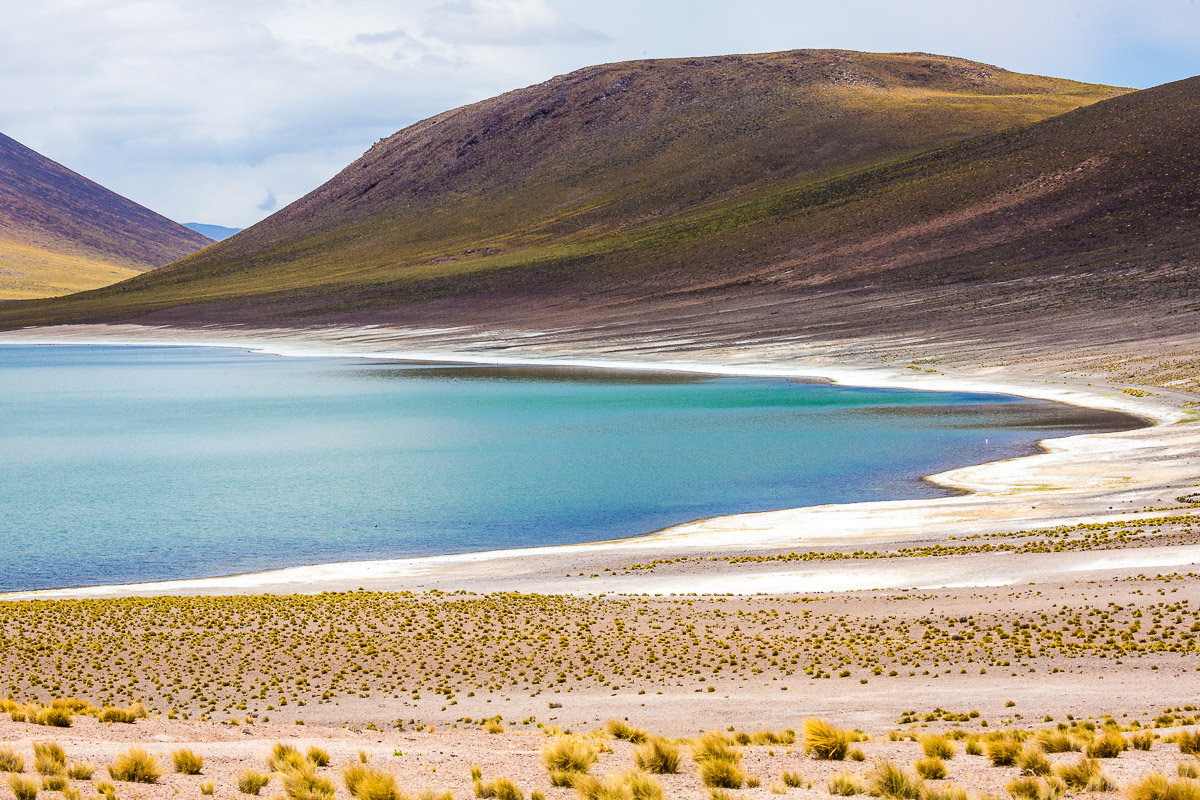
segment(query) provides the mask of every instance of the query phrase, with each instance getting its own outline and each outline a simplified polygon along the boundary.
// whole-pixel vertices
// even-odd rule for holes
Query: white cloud
[[[590,64],[631,58],[684,56],[811,47],[932,51],[970,57],[1015,69],[1130,85],[1149,85],[1200,71],[1200,12],[1192,0],[1148,0],[1136,7],[1121,0],[1014,0],[1001,6],[973,6],[942,0],[898,4],[881,0],[847,0],[838,4],[776,0],[606,0],[185,0],[9,0],[0,30],[0,130],[111,188],[178,220],[242,226],[264,217],[269,196],[282,207],[334,174],[377,139],[427,115]]]

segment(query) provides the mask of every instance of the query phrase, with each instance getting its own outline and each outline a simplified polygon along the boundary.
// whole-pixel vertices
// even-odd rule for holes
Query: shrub
[[[68,767],[67,774],[73,780],[78,780],[82,781],[91,779],[95,768],[92,764],[84,762],[77,762],[72,764]]]
[[[118,756],[107,768],[110,775],[114,780],[152,784],[157,782],[162,775],[157,758],[139,746],[135,746],[123,754]]]
[[[1128,793],[1129,800],[1200,800],[1200,782],[1184,779],[1172,781],[1160,773],[1152,773],[1129,788]]]
[[[914,767],[918,775],[922,778],[929,780],[940,780],[946,778],[947,770],[944,761],[936,757],[927,757],[916,762]]]
[[[203,764],[203,760],[201,756],[189,749],[181,749],[173,752],[172,755],[173,764],[176,772],[187,775],[196,775],[200,774]]]
[[[1087,755],[1092,758],[1116,758],[1128,748],[1128,743],[1123,735],[1114,731],[1110,731],[1095,739],[1087,745],[1086,750]]]
[[[7,784],[17,800],[35,800],[39,790],[37,783],[34,781],[16,774],[13,774],[8,777]]]
[[[678,774],[681,758],[679,747],[659,737],[655,737],[648,740],[634,751],[635,762],[639,769],[655,774]]]
[[[312,746],[308,750],[305,756],[307,761],[316,767],[324,767],[328,765],[330,761],[330,756],[328,752],[316,746]]]
[[[49,791],[60,792],[68,786],[67,777],[62,774],[44,776],[42,780],[42,789]]]
[[[555,771],[575,773],[586,773],[599,760],[599,750],[593,742],[579,736],[559,736],[552,740],[543,750],[543,761],[548,771]]]
[[[828,793],[835,796],[849,797],[866,793],[867,789],[864,783],[857,776],[844,771],[836,774],[831,778],[827,788]],[[796,783],[797,788],[801,785]]]
[[[45,742],[39,743],[35,742],[33,746],[36,772],[42,775],[51,775],[63,773],[66,768],[66,756],[61,746],[55,742]]]
[[[645,731],[633,727],[621,720],[612,719],[607,722],[606,728],[610,736],[615,739],[628,741],[634,744],[641,744],[647,741],[649,737]]]
[[[1055,730],[1044,730],[1038,732],[1036,739],[1039,747],[1046,753],[1062,753],[1082,750],[1082,746],[1077,739],[1065,731]]]
[[[1013,800],[1056,800],[1062,795],[1063,786],[1058,780],[1033,777],[1022,777],[1009,782],[1006,788]]]
[[[267,765],[274,771],[284,773],[304,768],[307,760],[291,745],[276,742],[267,758]]]
[[[934,734],[923,737],[919,740],[922,746],[924,754],[929,757],[944,759],[951,759],[955,753],[955,749],[952,743],[946,736],[939,734]]]
[[[739,767],[740,753],[737,759],[728,756],[707,758],[699,762],[701,780],[707,787],[727,789],[739,789],[746,780],[745,772]]]
[[[846,732],[818,719],[807,719],[804,723],[805,751],[811,754],[816,758],[822,760],[843,760],[847,755],[851,741],[850,735]]]
[[[239,776],[237,784],[240,792],[244,794],[253,795],[258,795],[264,787],[268,785],[270,779],[270,775],[253,770],[246,770]]]
[[[988,742],[987,747],[987,754],[993,766],[999,767],[1015,765],[1022,749],[1019,741],[1004,736]]]
[[[1052,768],[1049,761],[1041,750],[1031,747],[1027,747],[1018,755],[1017,766],[1022,770],[1022,774],[1028,776],[1046,776],[1051,774]]]
[[[922,792],[923,784],[919,777],[907,773],[893,762],[886,760],[882,760],[877,762],[869,777],[869,781],[871,793],[877,796],[902,800],[917,800]]]
[[[1151,731],[1148,730],[1128,736],[1128,741],[1131,747],[1138,750],[1145,751],[1150,751],[1157,736]]]
[[[524,794],[509,778],[501,777],[486,783],[479,781],[475,783],[475,793],[477,798],[493,798],[497,800],[524,800]]]
[[[1191,733],[1185,731],[1181,732],[1176,735],[1176,741],[1182,754],[1187,755],[1200,756],[1200,729]]]
[[[24,758],[10,746],[0,747],[0,772],[15,773],[20,773],[24,772],[25,766]]]

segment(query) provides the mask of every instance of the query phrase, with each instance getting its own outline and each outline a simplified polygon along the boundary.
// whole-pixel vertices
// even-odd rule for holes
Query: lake
[[[946,492],[920,478],[949,468],[1032,453],[1041,438],[1133,427],[1130,417],[998,395],[840,387],[787,380],[571,369],[387,363],[345,358],[286,358],[222,348],[0,345],[0,591],[221,575],[290,566],[592,541],[629,536],[708,516],[836,502],[933,497]]]

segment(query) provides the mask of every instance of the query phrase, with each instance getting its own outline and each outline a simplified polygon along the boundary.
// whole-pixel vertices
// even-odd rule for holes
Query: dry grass
[[[1128,800],[1200,800],[1200,782],[1189,779],[1182,779],[1172,780],[1160,773],[1152,773],[1128,788],[1127,794]]]
[[[644,730],[638,729],[621,720],[612,719],[607,722],[606,727],[607,732],[615,739],[628,741],[634,744],[641,744],[647,741],[648,735]]]
[[[681,760],[681,753],[679,747],[660,737],[652,737],[634,750],[634,759],[639,769],[655,774],[674,774],[678,773]]]
[[[544,765],[550,773],[587,773],[599,758],[599,749],[595,743],[582,736],[557,736],[543,748],[542,755]]]
[[[129,782],[153,784],[158,782],[162,775],[158,759],[139,746],[134,746],[125,753],[118,756],[107,768],[109,775],[115,780]]]
[[[843,771],[836,774],[831,778],[827,786],[828,794],[846,797],[859,795],[867,793],[867,787],[860,778],[848,772]],[[793,785],[797,788],[803,784],[798,781]]]
[[[875,765],[868,777],[869,786],[871,794],[895,800],[918,800],[923,790],[923,784],[920,778],[906,772],[896,764],[888,760],[879,760]]]
[[[62,747],[56,742],[36,742],[33,744],[35,771],[41,775],[56,775],[64,772],[66,768],[66,756]]]
[[[1092,758],[1118,758],[1129,746],[1128,742],[1122,734],[1114,731],[1109,731],[1095,739],[1087,745],[1086,750],[1087,755]]]
[[[812,718],[804,720],[804,750],[820,760],[844,760],[848,754],[851,741],[851,734],[819,719]]]
[[[952,759],[956,751],[954,745],[949,738],[942,734],[930,734],[920,738],[919,741],[926,756],[942,759]]]
[[[482,800],[524,800],[524,794],[514,782],[506,777],[499,777],[487,782],[477,781],[474,786],[475,795]]]
[[[10,774],[6,781],[16,800],[35,800],[38,794],[39,789],[38,785],[35,781],[16,774]]]
[[[270,775],[253,770],[245,770],[239,775],[237,783],[239,792],[250,795],[258,795],[261,791],[270,781]]]
[[[9,745],[0,746],[0,772],[13,773],[20,773],[24,772],[25,766],[24,758],[15,750]]]
[[[172,759],[175,771],[178,773],[188,775],[197,775],[201,773],[203,762],[203,758],[190,749],[180,749],[172,752]]]
[[[928,780],[940,780],[945,778],[947,774],[947,769],[945,763],[942,759],[935,757],[927,757],[917,761],[914,765],[914,769],[921,778]]]
[[[1061,782],[1053,778],[1049,779],[1037,777],[1022,777],[1010,781],[1005,788],[1014,800],[1056,800],[1062,795],[1065,788]]]
[[[1021,742],[1012,738],[1004,737],[991,740],[987,744],[987,755],[993,766],[999,767],[1014,766],[1021,754],[1022,750]]]

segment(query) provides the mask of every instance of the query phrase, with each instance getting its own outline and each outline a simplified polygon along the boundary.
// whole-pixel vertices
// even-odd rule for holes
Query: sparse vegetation
[[[848,772],[843,771],[834,775],[828,783],[827,790],[830,795],[848,797],[867,793],[867,787],[858,777]],[[803,784],[800,782],[787,785],[799,788]]]
[[[7,779],[7,783],[16,800],[36,800],[39,791],[38,784],[33,780],[29,779],[17,774],[10,774]]]
[[[822,720],[816,719],[806,719],[804,723],[804,740],[805,750],[816,758],[822,760],[843,760],[847,756],[851,742],[851,738],[848,732],[837,728]]]
[[[268,785],[270,781],[270,775],[253,770],[245,770],[239,775],[237,785],[240,793],[258,796],[262,789]]]
[[[867,777],[871,794],[893,800],[917,800],[921,795],[923,788],[923,784],[920,778],[906,772],[900,767],[890,760],[879,760]]]
[[[154,784],[161,778],[162,774],[157,758],[139,746],[135,746],[119,756],[107,767],[110,776],[115,780],[121,781]]]
[[[680,749],[672,743],[660,737],[651,737],[634,751],[635,762],[638,768],[653,774],[678,774],[681,759]]]
[[[180,749],[172,752],[172,759],[176,773],[188,775],[197,775],[201,773],[203,762],[203,758],[190,749]]]

